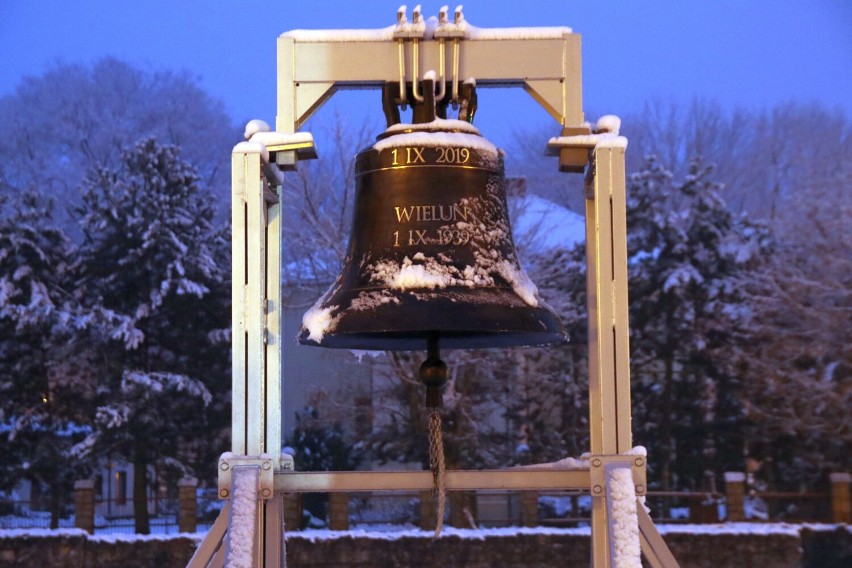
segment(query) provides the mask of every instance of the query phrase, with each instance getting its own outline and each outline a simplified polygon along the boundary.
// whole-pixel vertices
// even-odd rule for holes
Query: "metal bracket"
[[[617,464],[631,467],[636,497],[645,496],[647,491],[646,466],[646,460],[645,456],[635,455],[619,454],[615,455],[592,455],[589,460],[590,468],[590,489],[592,497],[605,497],[607,480],[606,471],[606,466],[610,464]]]
[[[274,471],[273,456],[264,453],[258,456],[243,456],[226,453],[221,456],[218,463],[218,495],[220,499],[227,499],[231,497],[232,474],[235,467],[246,466],[254,466],[258,468],[258,488],[257,495],[264,500],[271,498],[274,492]]]
[[[262,121],[254,120],[247,125],[247,141],[261,143],[265,147],[268,154],[262,161],[264,166],[277,165],[278,169],[272,167],[264,167],[264,173],[268,180],[275,185],[283,184],[283,179],[279,171],[290,171],[294,170],[299,160],[317,159],[317,154],[312,134],[310,132],[284,133],[271,131],[268,125]],[[249,127],[255,128],[249,136]]]
[[[559,156],[559,172],[570,173],[582,173],[589,161],[591,151],[596,143],[590,141],[591,129],[587,126],[579,127],[564,127],[560,136],[549,141],[546,148],[545,155],[550,156]]]

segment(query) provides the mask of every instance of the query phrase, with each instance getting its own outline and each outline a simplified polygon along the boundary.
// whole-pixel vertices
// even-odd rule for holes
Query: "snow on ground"
[[[715,535],[729,534],[750,535],[785,535],[796,536],[804,529],[822,532],[831,532],[844,525],[832,524],[810,523],[795,524],[791,523],[733,522],[731,523],[701,524],[656,524],[657,528],[661,535],[672,534]],[[852,526],[846,526],[847,531],[852,532]]]
[[[845,525],[809,523],[798,524],[778,523],[744,523],[694,524],[656,524],[657,528],[662,535],[671,534],[714,535],[779,535],[798,536],[803,529],[824,532],[832,532]],[[433,539],[433,531],[407,528],[400,530],[398,525],[388,525],[386,528],[391,530],[357,529],[342,531],[333,531],[325,529],[313,529],[287,533],[287,538],[303,538],[313,542],[330,539],[361,538],[388,540],[397,540],[403,538],[416,538]],[[533,527],[535,528],[511,527],[464,529],[445,527],[442,533],[442,537],[452,536],[465,539],[482,540],[489,538],[523,535],[591,535],[590,526],[573,528]],[[852,527],[846,525],[846,530],[852,533]]]
[[[42,511],[32,511],[24,515],[8,515],[0,516],[0,535],[6,535],[11,534],[15,531],[24,531],[32,535],[43,530],[45,535],[57,534],[62,531],[80,531],[75,526],[75,518],[73,514],[59,519],[59,529],[49,529],[50,521],[50,513]],[[135,532],[133,517],[118,517],[108,519],[99,514],[95,517],[96,536],[118,534],[134,536]],[[150,517],[150,530],[152,537],[173,536],[179,532],[177,522],[174,514],[165,514]],[[198,532],[206,532],[213,523],[207,522],[198,524]],[[218,510],[217,504],[223,503],[217,499],[212,505]],[[205,507],[212,507],[209,503]]]
[[[28,528],[24,529],[0,529],[0,538],[18,538],[41,537],[51,537],[58,536],[73,537],[84,536],[88,533],[82,529],[74,528],[44,529],[42,528]]]
[[[803,529],[818,532],[833,532],[842,527],[852,535],[852,526],[839,524],[807,523],[796,524],[788,523],[739,523],[699,524],[655,524],[662,536],[669,534],[713,535],[779,535],[798,536]],[[411,537],[433,539],[433,531],[417,529],[408,524],[372,526],[368,529],[356,529],[344,531],[333,531],[325,529],[314,529],[287,532],[287,538],[301,538],[313,541],[330,539],[363,538],[394,540]],[[87,536],[89,540],[104,542],[127,542],[189,538],[200,541],[206,532],[149,535],[127,534],[101,534],[89,535],[80,528],[51,529],[0,529],[0,538],[39,538],[65,536],[70,537]],[[514,527],[467,529],[445,527],[442,533],[443,537],[453,536],[458,538],[480,540],[490,538],[523,535],[590,535],[592,530],[587,526],[575,528],[536,527],[532,528]]]
[[[97,533],[93,535],[88,534],[85,530],[77,528],[67,528],[51,529],[37,528],[15,529],[0,529],[0,539],[64,537],[87,537],[87,540],[101,542],[126,542],[149,541],[163,541],[178,538],[189,538],[200,542],[206,533],[207,527],[205,526],[202,532],[190,533],[175,532],[170,534],[163,533],[146,535],[131,533],[127,534],[121,533]]]

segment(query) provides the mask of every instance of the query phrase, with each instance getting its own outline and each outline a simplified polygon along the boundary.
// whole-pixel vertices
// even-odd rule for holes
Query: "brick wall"
[[[541,568],[557,566],[589,566],[589,536],[566,531],[536,532],[527,531],[516,534],[481,534],[474,538],[448,533],[433,541],[428,533],[390,538],[367,538],[361,533],[336,532],[333,538],[315,539],[311,532],[291,533],[287,539],[288,568],[358,568],[362,567],[425,568],[490,568],[494,566]],[[664,537],[683,568],[752,568],[756,566],[779,568],[844,568],[852,565],[852,528],[846,526],[828,527],[823,530],[807,528],[762,534],[757,529],[751,534],[688,534],[669,526]],[[11,568],[131,568],[136,567],[183,568],[191,557],[202,535],[159,537],[90,536],[83,531],[66,531],[58,534],[47,531],[0,531],[0,566]]]

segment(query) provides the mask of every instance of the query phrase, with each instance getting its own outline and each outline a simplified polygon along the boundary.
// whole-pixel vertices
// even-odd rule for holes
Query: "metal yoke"
[[[580,38],[567,28],[489,29],[468,28],[459,11],[451,24],[443,11],[436,27],[428,31],[418,11],[411,24],[400,11],[395,27],[382,30],[303,31],[286,33],[278,38],[278,108],[276,145],[236,145],[232,157],[233,296],[232,319],[233,379],[232,451],[220,458],[220,496],[229,500],[188,566],[222,566],[233,549],[228,540],[239,536],[227,526],[236,506],[235,495],[257,500],[249,561],[239,555],[229,566],[285,567],[282,492],[349,492],[383,490],[431,490],[431,472],[295,472],[289,456],[281,456],[282,381],[281,230],[281,170],[294,170],[299,159],[316,156],[301,132],[288,144],[290,136],[338,89],[375,87],[398,80],[403,104],[406,83],[419,81],[419,69],[438,69],[440,88],[457,89],[460,81],[474,77],[478,86],[522,86],[563,126],[563,138],[548,150],[560,156],[561,171],[586,173],[586,216],[591,454],[589,469],[540,471],[525,469],[447,472],[447,489],[586,490],[592,492],[592,567],[613,566],[612,526],[607,509],[608,470],[620,467],[631,468],[636,496],[645,495],[645,460],[628,453],[632,446],[631,431],[627,302],[626,206],[623,145],[590,143],[582,112]],[[641,548],[652,567],[678,566],[641,504],[637,504]],[[453,44],[451,70],[446,69],[446,42]],[[226,470],[243,472],[239,488]],[[273,493],[269,496],[269,471],[262,468],[273,464]]]
[[[278,89],[276,131],[288,133],[297,131],[317,109],[339,89],[380,88],[384,83],[417,81],[423,77],[419,71],[436,70],[438,86],[450,81],[455,96],[460,82],[474,78],[478,87],[521,87],[529,93],[563,126],[583,125],[580,44],[580,36],[566,27],[477,29],[467,24],[460,10],[456,11],[452,23],[444,10],[433,27],[427,26],[420,13],[416,10],[410,23],[402,8],[398,13],[396,26],[377,30],[300,30],[284,33],[278,39]],[[446,61],[447,42],[452,45],[452,58],[448,65]],[[402,88],[400,103],[405,102]]]

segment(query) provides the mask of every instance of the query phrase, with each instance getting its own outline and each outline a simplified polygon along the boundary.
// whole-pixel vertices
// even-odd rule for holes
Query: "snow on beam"
[[[337,89],[378,88],[387,82],[398,82],[400,77],[399,41],[408,42],[405,38],[394,40],[395,26],[380,30],[297,30],[278,37],[278,104],[277,129],[281,131],[296,131]],[[481,31],[471,27],[460,42],[457,75],[460,80],[475,78],[479,87],[523,87],[562,125],[577,125],[583,123],[580,60],[580,36],[571,32],[570,28],[501,28]],[[428,30],[419,40],[419,69],[439,69],[443,43],[453,34],[430,40]]]
[[[402,35],[417,34],[417,37],[426,40],[439,39],[443,37],[457,37],[474,41],[549,39],[559,39],[568,34],[572,34],[573,30],[566,26],[482,28],[476,27],[463,18],[456,18],[455,22],[444,21],[433,16],[425,20],[416,18],[409,23],[404,14],[398,17],[398,23],[384,28],[366,29],[298,29],[285,32],[279,37],[290,38],[299,43],[347,43],[389,41]]]
[[[592,133],[554,137],[547,142],[546,155],[557,156],[562,148],[585,148],[589,149],[606,147],[613,148],[627,148],[627,138],[619,135],[621,122],[620,118],[614,115],[605,115],[599,119]]]

